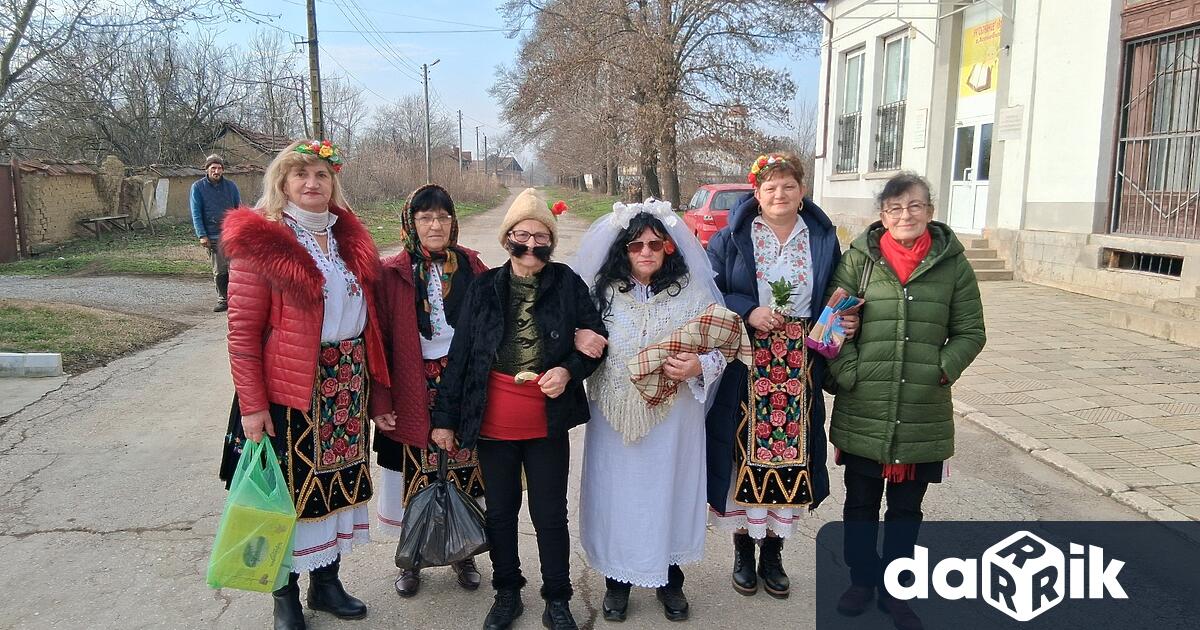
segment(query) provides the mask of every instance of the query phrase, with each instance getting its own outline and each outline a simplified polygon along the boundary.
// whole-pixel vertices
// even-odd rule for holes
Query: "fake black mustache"
[[[554,247],[551,245],[530,247],[528,244],[522,244],[509,239],[507,242],[506,248],[512,256],[519,257],[530,251],[540,260],[545,263],[549,263]]]

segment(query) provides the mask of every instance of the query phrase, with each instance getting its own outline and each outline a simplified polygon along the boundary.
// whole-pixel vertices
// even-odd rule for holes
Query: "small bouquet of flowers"
[[[805,341],[809,348],[815,350],[827,359],[831,359],[837,356],[840,351],[846,336],[841,319],[843,315],[855,313],[864,302],[861,298],[850,295],[845,289],[839,287],[834,292]]]

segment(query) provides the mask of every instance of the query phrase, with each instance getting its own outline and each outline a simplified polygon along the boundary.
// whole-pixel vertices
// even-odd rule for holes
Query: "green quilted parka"
[[[934,221],[927,226],[932,238],[930,251],[903,286],[883,258],[878,244],[885,231],[880,221],[873,224],[844,253],[829,289],[842,288],[857,295],[868,257],[875,262],[865,290],[860,330],[856,338],[848,342],[828,367],[837,387],[829,434],[832,443],[843,451],[883,463],[902,464],[944,461],[954,454],[954,429],[951,386],[983,349],[986,340],[982,304],[976,279],[962,245],[948,225]]]

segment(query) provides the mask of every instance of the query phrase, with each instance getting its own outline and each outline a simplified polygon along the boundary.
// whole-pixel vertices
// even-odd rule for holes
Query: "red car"
[[[684,222],[706,248],[712,236],[727,225],[729,211],[734,208],[742,197],[753,192],[753,187],[747,183],[734,183],[732,184],[708,184],[700,186],[685,208],[683,215]]]

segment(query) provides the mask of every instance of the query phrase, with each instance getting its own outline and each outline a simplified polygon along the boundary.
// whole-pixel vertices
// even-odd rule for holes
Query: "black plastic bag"
[[[490,549],[486,535],[484,513],[476,501],[447,479],[447,453],[439,450],[439,466],[438,477],[433,483],[414,494],[406,510],[395,558],[396,566],[402,569],[419,569],[428,567],[445,566],[470,558]]]

